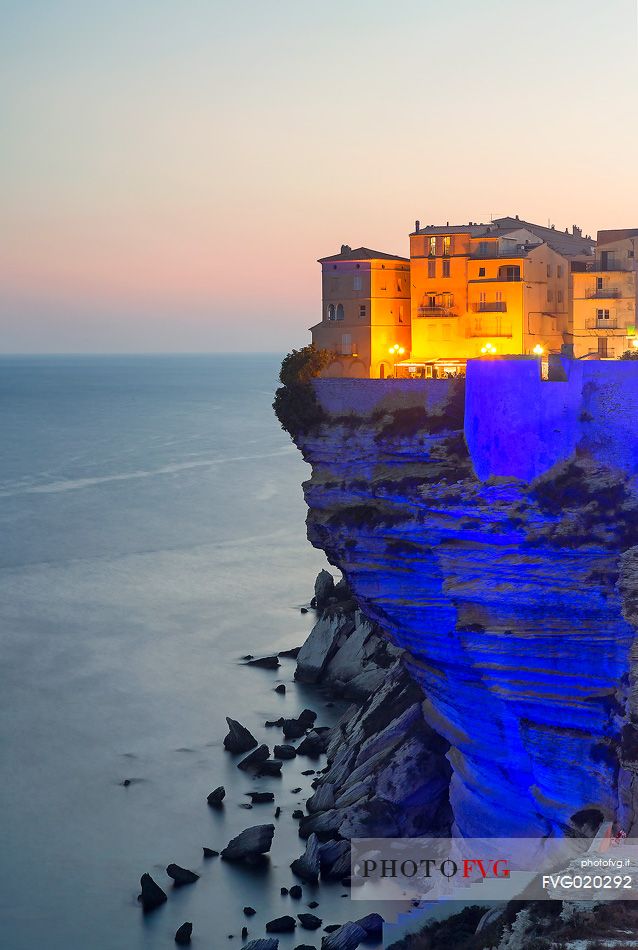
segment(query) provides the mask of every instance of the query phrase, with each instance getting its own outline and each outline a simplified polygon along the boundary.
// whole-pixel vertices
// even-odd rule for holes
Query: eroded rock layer
[[[463,434],[463,392],[461,383],[448,387],[445,401],[432,409],[388,407],[350,415],[327,414],[293,437],[313,471],[305,487],[309,538],[342,571],[363,614],[398,647],[407,651],[409,669],[426,695],[425,713],[428,724],[450,744],[450,799],[457,831],[465,836],[560,833],[579,820],[578,812],[594,808],[634,831],[634,803],[636,683],[630,662],[635,638],[638,508],[634,487],[625,473],[604,467],[577,448],[573,456],[531,483],[499,477],[482,482],[475,475]]]

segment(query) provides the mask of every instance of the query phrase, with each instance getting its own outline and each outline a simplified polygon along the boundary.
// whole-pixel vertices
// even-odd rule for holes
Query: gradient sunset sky
[[[0,158],[0,352],[286,351],[310,341],[306,329],[320,318],[320,257],[337,251],[342,242],[405,254],[415,217],[426,223],[481,221],[508,213],[563,229],[576,223],[593,236],[598,228],[638,226],[638,57],[636,0],[437,0],[100,0],[0,0],[0,110],[3,134]]]

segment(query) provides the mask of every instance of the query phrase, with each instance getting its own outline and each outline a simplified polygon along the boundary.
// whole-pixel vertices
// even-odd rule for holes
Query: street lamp
[[[393,374],[396,379],[396,368],[397,358],[405,354],[405,349],[398,344],[394,344],[393,346],[389,348],[389,353],[393,358]]]
[[[542,356],[544,353],[544,349],[540,344],[536,344],[533,349],[533,354],[537,356]]]
[[[496,348],[491,342],[487,342],[481,349],[481,353],[487,356],[491,356],[496,354]]]

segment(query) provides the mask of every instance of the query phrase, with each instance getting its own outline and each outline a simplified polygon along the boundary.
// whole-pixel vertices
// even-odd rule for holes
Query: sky
[[[307,330],[321,316],[319,257],[335,253],[343,242],[408,255],[408,235],[418,217],[422,224],[477,221],[508,214],[564,229],[576,223],[593,236],[598,228],[638,226],[638,53],[636,0],[391,0],[23,0],[0,0],[0,353],[282,351],[310,342]]]

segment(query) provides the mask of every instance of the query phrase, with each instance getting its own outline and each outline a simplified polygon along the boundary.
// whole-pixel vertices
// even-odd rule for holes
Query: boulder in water
[[[235,753],[239,753],[246,752],[254,748],[258,745],[257,741],[247,728],[237,721],[226,716],[226,720],[229,728],[229,732],[223,740],[224,747],[229,751]]]
[[[138,900],[142,905],[144,912],[151,911],[167,901],[167,895],[159,886],[147,872],[140,878],[141,892],[138,896]]]
[[[250,827],[231,840],[227,846],[221,853],[222,859],[230,861],[249,861],[270,851],[275,829],[274,824],[264,824]]]

